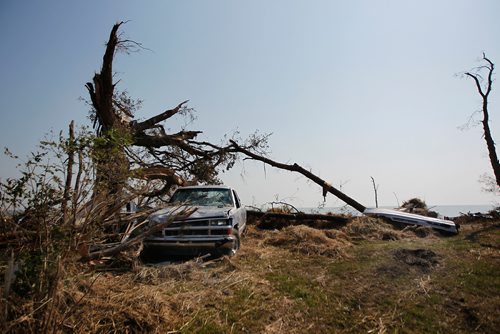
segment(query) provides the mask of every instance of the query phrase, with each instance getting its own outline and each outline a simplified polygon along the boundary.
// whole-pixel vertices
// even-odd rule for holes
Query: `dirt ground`
[[[66,333],[136,333],[379,333],[498,333],[500,328],[500,221],[462,223],[461,233],[456,236],[444,236],[430,229],[414,228],[397,229],[381,220],[364,217],[354,219],[338,229],[321,229],[300,225],[290,226],[277,230],[262,230],[251,225],[242,239],[242,248],[235,256],[215,259],[195,259],[167,264],[138,264],[131,269],[120,272],[100,269],[98,264],[65,280],[61,293],[61,307],[65,314],[59,330]]]

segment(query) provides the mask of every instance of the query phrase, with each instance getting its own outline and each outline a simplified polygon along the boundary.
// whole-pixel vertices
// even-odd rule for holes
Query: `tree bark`
[[[113,110],[113,96],[114,90],[112,65],[114,56],[119,40],[117,33],[118,29],[125,22],[119,22],[114,25],[112,29],[106,46],[106,50],[103,58],[103,62],[100,73],[96,73],[93,78],[93,84],[89,82],[86,85],[94,107],[96,112],[96,119],[104,132],[116,126],[117,116]]]

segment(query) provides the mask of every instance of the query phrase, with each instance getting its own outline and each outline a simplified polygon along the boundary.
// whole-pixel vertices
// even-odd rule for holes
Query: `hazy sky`
[[[80,125],[88,124],[86,106],[77,98],[86,96],[85,84],[100,67],[105,42],[115,21],[130,20],[122,29],[125,36],[140,42],[151,50],[130,55],[118,54],[115,63],[119,87],[144,100],[143,109],[136,114],[142,118],[150,117],[187,99],[197,111],[197,119],[191,128],[205,131],[201,138],[218,142],[227,133],[238,130],[243,137],[257,130],[273,134],[270,139],[270,157],[281,162],[297,162],[344,191],[368,207],[374,205],[371,175],[379,185],[379,203],[389,205],[417,196],[432,204],[489,204],[498,200],[480,190],[479,176],[491,170],[480,126],[464,131],[458,129],[481,104],[473,82],[457,75],[478,65],[483,51],[500,67],[500,0],[402,1],[254,1],[41,1],[0,0],[0,114],[0,143],[22,156],[31,151],[47,131],[65,129],[72,118]],[[278,199],[301,207],[318,205],[322,201],[321,189],[298,175],[276,170],[257,162],[245,161],[223,176],[224,181],[238,189],[244,203],[257,205]],[[500,102],[498,80],[491,97],[491,125],[495,140],[500,129]],[[2,156],[0,177],[15,176],[15,167]],[[177,129],[182,123],[181,119],[169,121],[168,128]],[[326,206],[341,205],[339,200],[329,196]]]

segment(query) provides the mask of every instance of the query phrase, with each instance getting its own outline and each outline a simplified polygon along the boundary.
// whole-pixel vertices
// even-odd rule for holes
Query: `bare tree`
[[[485,139],[489,154],[489,158],[492,166],[496,181],[497,186],[500,187],[500,165],[496,151],[494,141],[492,137],[489,124],[488,99],[492,89],[494,65],[492,61],[486,57],[485,53],[483,53],[483,60],[486,64],[475,69],[475,73],[467,72],[464,74],[466,75],[474,80],[478,92],[482,98],[482,111],[483,117],[482,122],[484,134],[484,139]],[[487,73],[486,81],[481,74],[484,69]]]

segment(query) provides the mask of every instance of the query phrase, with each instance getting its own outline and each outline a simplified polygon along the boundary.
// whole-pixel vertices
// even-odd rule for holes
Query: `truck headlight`
[[[215,220],[211,220],[210,223],[211,226],[224,226],[229,225],[229,219],[217,219]]]

